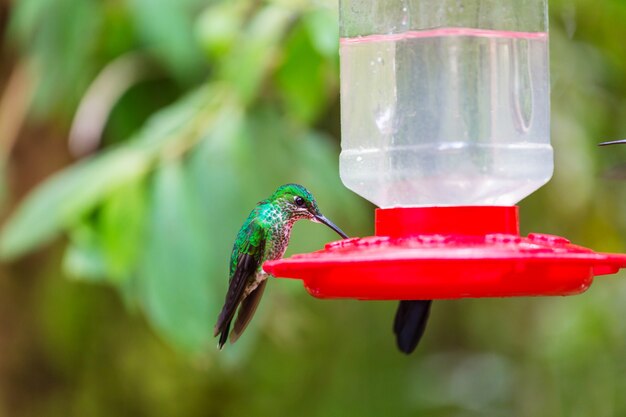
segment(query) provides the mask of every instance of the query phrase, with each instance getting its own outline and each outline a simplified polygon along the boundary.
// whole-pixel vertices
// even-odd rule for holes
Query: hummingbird
[[[432,300],[403,300],[399,302],[394,321],[393,329],[396,336],[396,342],[398,349],[404,353],[409,354],[414,351],[424,333],[430,312]]]
[[[297,184],[286,184],[279,187],[268,199],[260,201],[248,216],[237,235],[230,258],[229,285],[223,306],[214,329],[214,337],[219,336],[218,348],[222,349],[230,334],[231,343],[236,342],[252,319],[263,293],[269,274],[263,271],[262,266],[265,261],[278,259],[282,257],[289,243],[292,227],[297,220],[306,219],[326,225],[345,239],[349,237],[320,212],[315,198],[304,186]],[[237,311],[237,316],[231,333],[230,328]]]

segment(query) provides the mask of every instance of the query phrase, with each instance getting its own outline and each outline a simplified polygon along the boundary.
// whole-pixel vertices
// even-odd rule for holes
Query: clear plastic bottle
[[[342,152],[340,159],[341,178],[346,186],[380,207],[462,205],[512,205],[546,183],[553,173],[553,156],[549,136],[550,105],[546,0],[392,0],[380,2],[368,0],[340,0]]]

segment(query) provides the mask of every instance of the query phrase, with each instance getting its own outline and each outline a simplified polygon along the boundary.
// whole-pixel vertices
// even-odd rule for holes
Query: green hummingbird
[[[429,316],[432,303],[432,300],[403,300],[399,302],[393,325],[393,330],[396,336],[396,341],[398,349],[404,353],[409,354],[413,352],[419,343],[424,333]]]
[[[235,342],[246,328],[253,316],[263,293],[269,275],[261,268],[265,261],[278,259],[282,257],[288,245],[293,224],[300,219],[307,219],[328,226],[343,238],[349,237],[321,213],[313,196],[306,188],[298,184],[286,184],[279,187],[270,198],[260,201],[251,212],[238,233],[231,253],[229,285],[224,304],[214,329],[214,337],[219,336],[218,347],[221,349],[230,335],[231,344]],[[231,323],[238,311],[232,332],[230,332]]]

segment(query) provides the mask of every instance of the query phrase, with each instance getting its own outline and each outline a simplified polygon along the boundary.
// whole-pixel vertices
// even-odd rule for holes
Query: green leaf
[[[106,280],[107,276],[107,264],[100,246],[98,233],[94,229],[92,224],[85,222],[79,226],[75,227],[70,234],[70,244],[66,251],[63,263],[64,269],[71,277],[96,282],[102,282]]]
[[[43,18],[48,8],[54,2],[50,0],[23,0],[13,6],[9,28],[12,35],[18,38],[19,41],[26,43],[31,40],[35,33],[37,27]]]
[[[66,117],[76,107],[81,95],[96,71],[97,61],[94,57],[100,28],[103,20],[102,2],[91,0],[26,0],[15,3],[15,11],[11,14],[10,29],[11,38],[18,43],[29,57],[35,71],[36,89],[33,101],[33,108],[36,115],[45,116],[63,111]]]
[[[133,272],[144,242],[145,224],[145,215],[147,211],[147,195],[141,182],[135,182],[124,186],[105,201],[100,212],[99,221],[99,236],[106,259],[108,276],[118,282],[129,278]]]
[[[152,196],[148,218],[149,223],[146,240],[143,244],[143,257],[140,263],[139,283],[141,290],[142,304],[148,317],[155,327],[167,338],[186,351],[197,352],[203,349],[212,338],[212,327],[217,316],[212,314],[211,306],[218,303],[211,303],[211,293],[209,285],[211,266],[207,252],[211,250],[211,239],[206,233],[206,228],[203,224],[203,213],[199,211],[197,199],[188,182],[187,174],[179,160],[169,160],[156,173],[151,191]]]
[[[303,21],[306,28],[311,37],[312,43],[316,51],[331,61],[337,61],[338,57],[339,35],[339,26],[337,12],[332,10],[319,8],[312,11],[303,16]]]
[[[240,1],[233,0],[225,2],[221,2],[211,5],[204,10],[198,20],[196,26],[197,35],[201,44],[206,51],[209,57],[219,60],[232,51],[233,48],[237,46],[236,40],[243,26],[246,12],[251,4],[246,1]]]
[[[13,259],[50,241],[64,229],[74,224],[103,198],[117,189],[123,184],[143,176],[149,168],[149,155],[137,149],[125,147],[92,158],[79,163],[53,176],[31,193],[8,221],[0,236],[0,256],[5,259]]]
[[[242,101],[247,102],[255,98],[263,80],[274,63],[274,56],[277,52],[281,41],[289,25],[296,15],[294,10],[275,4],[269,4],[257,11],[248,25],[238,38],[238,47],[224,59],[221,74],[224,79],[237,90]]]
[[[201,55],[200,49],[193,32],[193,11],[188,2],[176,0],[162,0],[158,2],[151,0],[130,0],[130,4],[138,29],[144,40],[153,51],[180,79],[185,80],[197,74],[201,63],[199,59]]]
[[[104,152],[94,157],[77,163],[55,175],[37,187],[24,201],[10,218],[0,234],[0,257],[6,259],[15,258],[48,242],[63,231],[74,225],[99,203],[126,184],[135,182],[144,177],[153,166],[158,156],[179,157],[197,142],[199,138],[214,122],[215,105],[221,102],[224,106],[227,101],[218,89],[203,88],[181,100],[176,104],[158,113],[148,121],[143,129],[131,142]]]
[[[328,74],[329,66],[324,57],[314,48],[309,34],[303,25],[298,25],[289,36],[286,46],[284,61],[276,73],[276,83],[285,101],[285,109],[302,122],[311,123],[319,114],[329,100],[332,90],[328,87],[330,86]]]

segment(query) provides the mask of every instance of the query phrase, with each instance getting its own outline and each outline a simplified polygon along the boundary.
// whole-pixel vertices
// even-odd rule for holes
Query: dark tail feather
[[[399,350],[407,354],[412,353],[417,346],[424,332],[429,316],[432,300],[402,300],[399,304],[396,314],[393,328],[396,335],[396,340]]]
[[[239,308],[233,329],[230,335],[230,339],[231,343],[235,343],[246,328],[254,315],[264,291],[265,286],[268,280],[266,278],[258,285],[256,289],[249,294],[242,302]]]
[[[218,344],[218,348],[221,350],[224,345],[228,339],[228,337],[230,329],[231,322],[230,320],[225,324],[224,328],[219,331],[220,336],[219,339]]]

